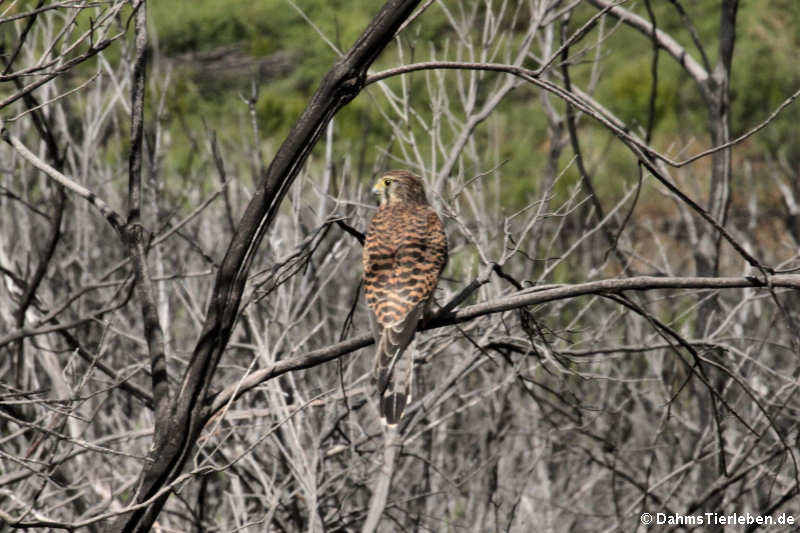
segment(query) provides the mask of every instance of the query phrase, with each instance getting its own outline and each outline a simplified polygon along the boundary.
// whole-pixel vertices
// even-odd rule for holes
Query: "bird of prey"
[[[421,179],[405,170],[396,170],[382,174],[372,189],[380,198],[380,207],[369,223],[363,250],[364,285],[376,350],[373,372],[373,381],[377,387],[380,416],[389,425],[397,424],[411,398],[412,366],[413,362],[411,355],[403,357],[404,352],[412,340],[419,323],[426,311],[447,258],[447,243],[442,221],[428,203]]]

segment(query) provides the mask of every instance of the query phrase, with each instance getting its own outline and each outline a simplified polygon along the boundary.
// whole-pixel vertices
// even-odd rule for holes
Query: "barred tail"
[[[402,323],[391,327],[381,328],[378,340],[373,371],[373,380],[376,386],[379,400],[379,412],[382,419],[389,425],[395,425],[401,420],[406,407],[411,401],[411,395],[413,364],[412,350],[406,351],[413,338],[417,323],[417,312]]]

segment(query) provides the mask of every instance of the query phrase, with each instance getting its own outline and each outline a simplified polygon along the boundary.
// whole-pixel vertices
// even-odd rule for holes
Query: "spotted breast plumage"
[[[410,354],[403,357],[428,306],[447,258],[447,242],[442,222],[427,201],[422,180],[407,171],[399,170],[383,174],[372,189],[380,198],[380,207],[370,222],[364,244],[363,257],[365,291],[376,348],[373,377],[378,392],[380,416],[390,425],[394,425],[401,419],[406,405],[410,402],[413,360]]]

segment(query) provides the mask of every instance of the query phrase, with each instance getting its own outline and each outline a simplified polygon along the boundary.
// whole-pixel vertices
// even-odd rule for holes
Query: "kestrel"
[[[380,207],[369,224],[363,250],[363,259],[365,291],[376,348],[372,379],[377,386],[380,416],[388,425],[394,425],[401,419],[406,405],[410,402],[413,360],[410,356],[402,357],[427,309],[447,257],[447,243],[442,221],[427,202],[422,180],[405,170],[396,170],[382,174],[372,189],[380,198]]]

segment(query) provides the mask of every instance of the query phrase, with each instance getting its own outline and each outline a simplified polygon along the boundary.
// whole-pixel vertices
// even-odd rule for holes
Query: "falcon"
[[[389,425],[396,425],[402,417],[406,405],[410,403],[413,361],[411,355],[403,356],[428,308],[431,298],[447,259],[447,243],[442,221],[428,203],[422,180],[406,170],[395,170],[383,174],[374,185],[373,192],[380,197],[380,206],[369,223],[363,250],[363,260],[365,292],[376,349],[373,371],[373,381],[377,388],[380,416]]]

